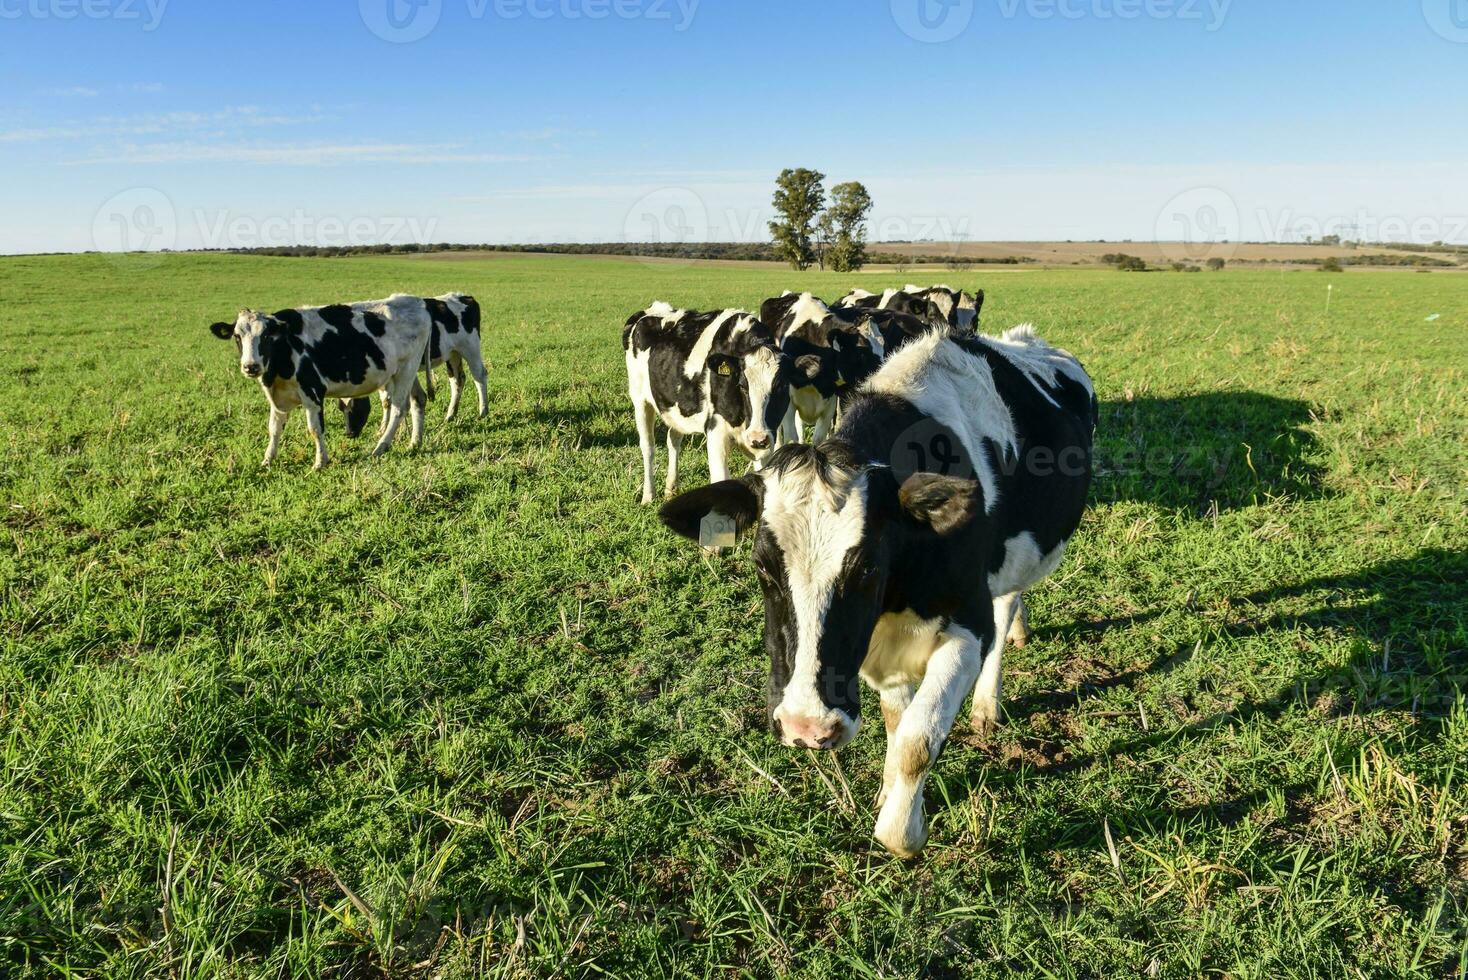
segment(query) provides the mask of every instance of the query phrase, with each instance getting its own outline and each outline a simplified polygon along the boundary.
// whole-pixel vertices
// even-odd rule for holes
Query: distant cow
[[[926,288],[910,284],[901,289],[890,289],[881,294],[875,294],[858,288],[836,303],[838,307],[892,310],[971,332],[977,332],[985,296],[983,289],[971,294],[940,285]]]
[[[484,418],[488,413],[487,376],[482,354],[482,322],[480,305],[473,297],[458,292],[424,300],[432,320],[431,361],[433,369],[442,366],[447,368],[450,384],[450,395],[445,421],[455,420],[463,391],[466,369],[475,387],[478,398],[478,418]],[[342,400],[341,408],[347,419],[347,435],[353,439],[362,433],[370,416],[371,399]],[[415,385],[413,396],[420,404],[427,401],[423,389]],[[384,424],[388,415],[386,390],[379,393],[384,403]]]
[[[765,643],[771,662],[767,710],[774,734],[789,747],[840,749],[856,735],[861,720],[858,675],[878,691],[889,741],[875,837],[895,855],[914,856],[927,842],[922,789],[968,693],[974,691],[973,722],[983,731],[997,722],[1002,649],[1022,593],[1055,571],[1081,519],[1090,483],[1096,404],[1091,381],[1075,358],[1020,326],[998,339],[931,331],[896,354],[852,397],[834,438],[818,446],[784,445],[757,474],[692,491],[665,504],[660,516],[673,531],[697,540],[703,518],[715,513],[742,531],[759,525],[753,552],[765,603]]]
[[[706,433],[711,477],[716,482],[728,478],[730,444],[760,462],[775,446],[775,436],[790,404],[788,367],[770,330],[753,315],[739,310],[704,312],[677,310],[665,303],[657,303],[626,320],[623,339],[629,385],[643,460],[643,503],[653,502],[654,422],[660,417],[668,430],[669,465],[665,489],[670,496],[676,489],[678,461],[684,437]]]
[[[760,320],[773,330],[781,349],[792,365],[792,404],[784,426],[784,441],[804,441],[807,426],[812,429],[812,441],[821,442],[833,428],[840,398],[876,371],[886,353],[883,335],[870,317],[849,315],[849,311],[834,312],[823,302],[809,293],[788,293],[761,304]]]
[[[209,328],[218,339],[236,341],[242,374],[259,382],[270,404],[269,437],[263,465],[269,466],[277,455],[280,437],[290,411],[299,406],[306,410],[308,427],[316,443],[315,467],[318,471],[328,464],[322,412],[327,399],[355,398],[386,390],[391,411],[373,456],[388,452],[406,411],[411,417],[410,449],[420,445],[423,432],[423,407],[411,398],[418,370],[427,365],[432,319],[426,300],[399,294],[383,300],[284,310],[271,314],[243,309],[234,323],[216,322]]]

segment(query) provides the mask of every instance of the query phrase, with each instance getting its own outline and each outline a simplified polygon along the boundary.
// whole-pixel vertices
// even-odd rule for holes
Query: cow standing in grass
[[[322,410],[328,399],[351,399],[385,390],[390,408],[387,420],[373,456],[383,455],[391,447],[405,412],[411,415],[410,449],[422,444],[423,407],[411,397],[418,371],[427,366],[433,318],[425,299],[398,294],[383,300],[284,310],[271,314],[243,309],[232,324],[217,321],[209,328],[218,339],[236,341],[241,373],[259,383],[269,403],[269,439],[262,466],[270,466],[278,453],[280,438],[290,412],[299,406],[306,410],[308,427],[315,442],[315,470],[323,469],[328,461]],[[428,392],[433,393],[430,374]]]
[[[769,329],[752,314],[736,310],[705,312],[678,310],[663,302],[632,315],[625,323],[623,341],[629,386],[643,461],[642,503],[653,502],[654,431],[657,418],[667,427],[668,469],[665,490],[669,496],[676,490],[678,461],[685,436],[706,434],[711,478],[716,482],[728,478],[731,447],[743,452],[759,463],[775,446],[775,437],[789,404],[789,370]]]
[[[1001,654],[1023,592],[1054,572],[1081,520],[1089,486],[1096,405],[1091,382],[1076,359],[1020,327],[998,339],[933,332],[914,340],[887,361],[850,401],[835,436],[819,446],[785,445],[755,474],[689,492],[665,504],[660,515],[671,529],[696,541],[708,518],[741,531],[758,525],[753,554],[765,604],[765,642],[771,663],[767,706],[772,730],[787,746],[826,750],[840,749],[857,734],[861,717],[858,676],[877,689],[889,741],[874,836],[895,855],[913,857],[927,843],[923,785],[970,690],[975,727],[986,731],[999,720]]]
[[[474,297],[459,292],[424,300],[432,321],[431,368],[445,367],[449,375],[450,395],[445,421],[454,421],[463,393],[466,371],[474,385],[478,398],[478,418],[485,418],[488,413],[487,375],[482,352],[482,309]],[[340,406],[347,419],[347,435],[355,439],[363,431],[371,413],[371,398],[343,400]],[[415,385],[412,398],[422,406],[426,406],[427,396],[421,387]],[[389,412],[388,392],[384,390],[378,393],[383,403],[383,422],[385,426]]]
[[[977,332],[985,296],[983,289],[971,294],[942,285],[925,288],[910,284],[901,289],[890,289],[879,295],[860,289],[854,290],[835,304],[840,308],[877,309],[907,314],[928,321],[953,327],[965,332]]]

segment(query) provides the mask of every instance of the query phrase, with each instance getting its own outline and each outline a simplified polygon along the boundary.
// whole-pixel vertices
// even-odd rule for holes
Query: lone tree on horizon
[[[832,188],[830,206],[822,219],[834,229],[830,251],[831,268],[837,272],[851,272],[861,269],[867,261],[866,246],[866,219],[873,206],[872,197],[861,182],[847,182]]]
[[[825,203],[824,173],[804,168],[783,170],[778,180],[772,205],[781,216],[781,220],[769,222],[769,228],[778,254],[798,270],[808,269],[817,259],[813,241],[813,227]]]

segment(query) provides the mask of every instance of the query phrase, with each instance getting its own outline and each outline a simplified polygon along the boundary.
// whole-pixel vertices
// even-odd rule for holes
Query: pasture
[[[0,260],[0,973],[13,977],[825,976],[1463,977],[1468,956],[1468,336],[1468,278],[1449,274],[1232,271],[1199,275],[976,269],[952,285],[987,290],[986,331],[1028,320],[1087,364],[1102,401],[1094,504],[1062,570],[1029,597],[1035,641],[1006,657],[1003,728],[983,739],[960,723],[928,786],[931,844],[918,862],[896,861],[869,839],[885,741],[872,723],[839,758],[784,750],[765,731],[762,612],[747,547],[713,559],[674,539],[636,499],[641,474],[620,346],[622,320],[650,301],[749,308],[789,287],[825,294],[902,284],[897,277],[546,257],[299,259],[182,255]],[[373,461],[328,413],[332,468],[313,475],[304,419],[294,414],[274,470],[258,469],[266,434],[265,400],[206,326],[238,310],[453,290],[472,292],[483,304],[492,414],[443,425],[444,394],[430,407],[426,449]],[[684,456],[683,487],[707,477],[701,446]]]

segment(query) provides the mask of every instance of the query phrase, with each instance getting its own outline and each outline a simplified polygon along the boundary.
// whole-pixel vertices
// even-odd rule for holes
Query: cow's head
[[[710,395],[715,412],[734,429],[744,451],[757,460],[761,460],[774,449],[776,437],[789,405],[790,364],[775,347],[772,340],[766,336],[754,342],[742,343],[731,351],[710,353],[707,362]]]
[[[828,343],[835,356],[836,365],[842,388],[855,388],[879,369],[885,357],[885,339],[870,317],[861,317],[853,327],[835,327],[828,333]]]
[[[764,598],[766,648],[770,658],[767,712],[773,733],[787,746],[828,750],[843,747],[856,735],[860,724],[859,676],[892,578],[894,556],[922,549],[922,541],[960,533],[983,508],[977,482],[921,473],[899,485],[890,468],[868,464],[842,442],[832,440],[819,447],[789,445],[773,453],[760,473],[691,491],[665,504],[661,519],[674,531],[697,542],[707,517],[731,521],[740,532],[759,524],[753,554]]]
[[[247,378],[260,379],[269,374],[290,374],[289,370],[282,372],[281,368],[289,364],[291,353],[288,324],[279,318],[251,310],[242,310],[233,325],[219,321],[210,326],[211,334],[222,340],[235,340],[240,356],[240,370]]]

